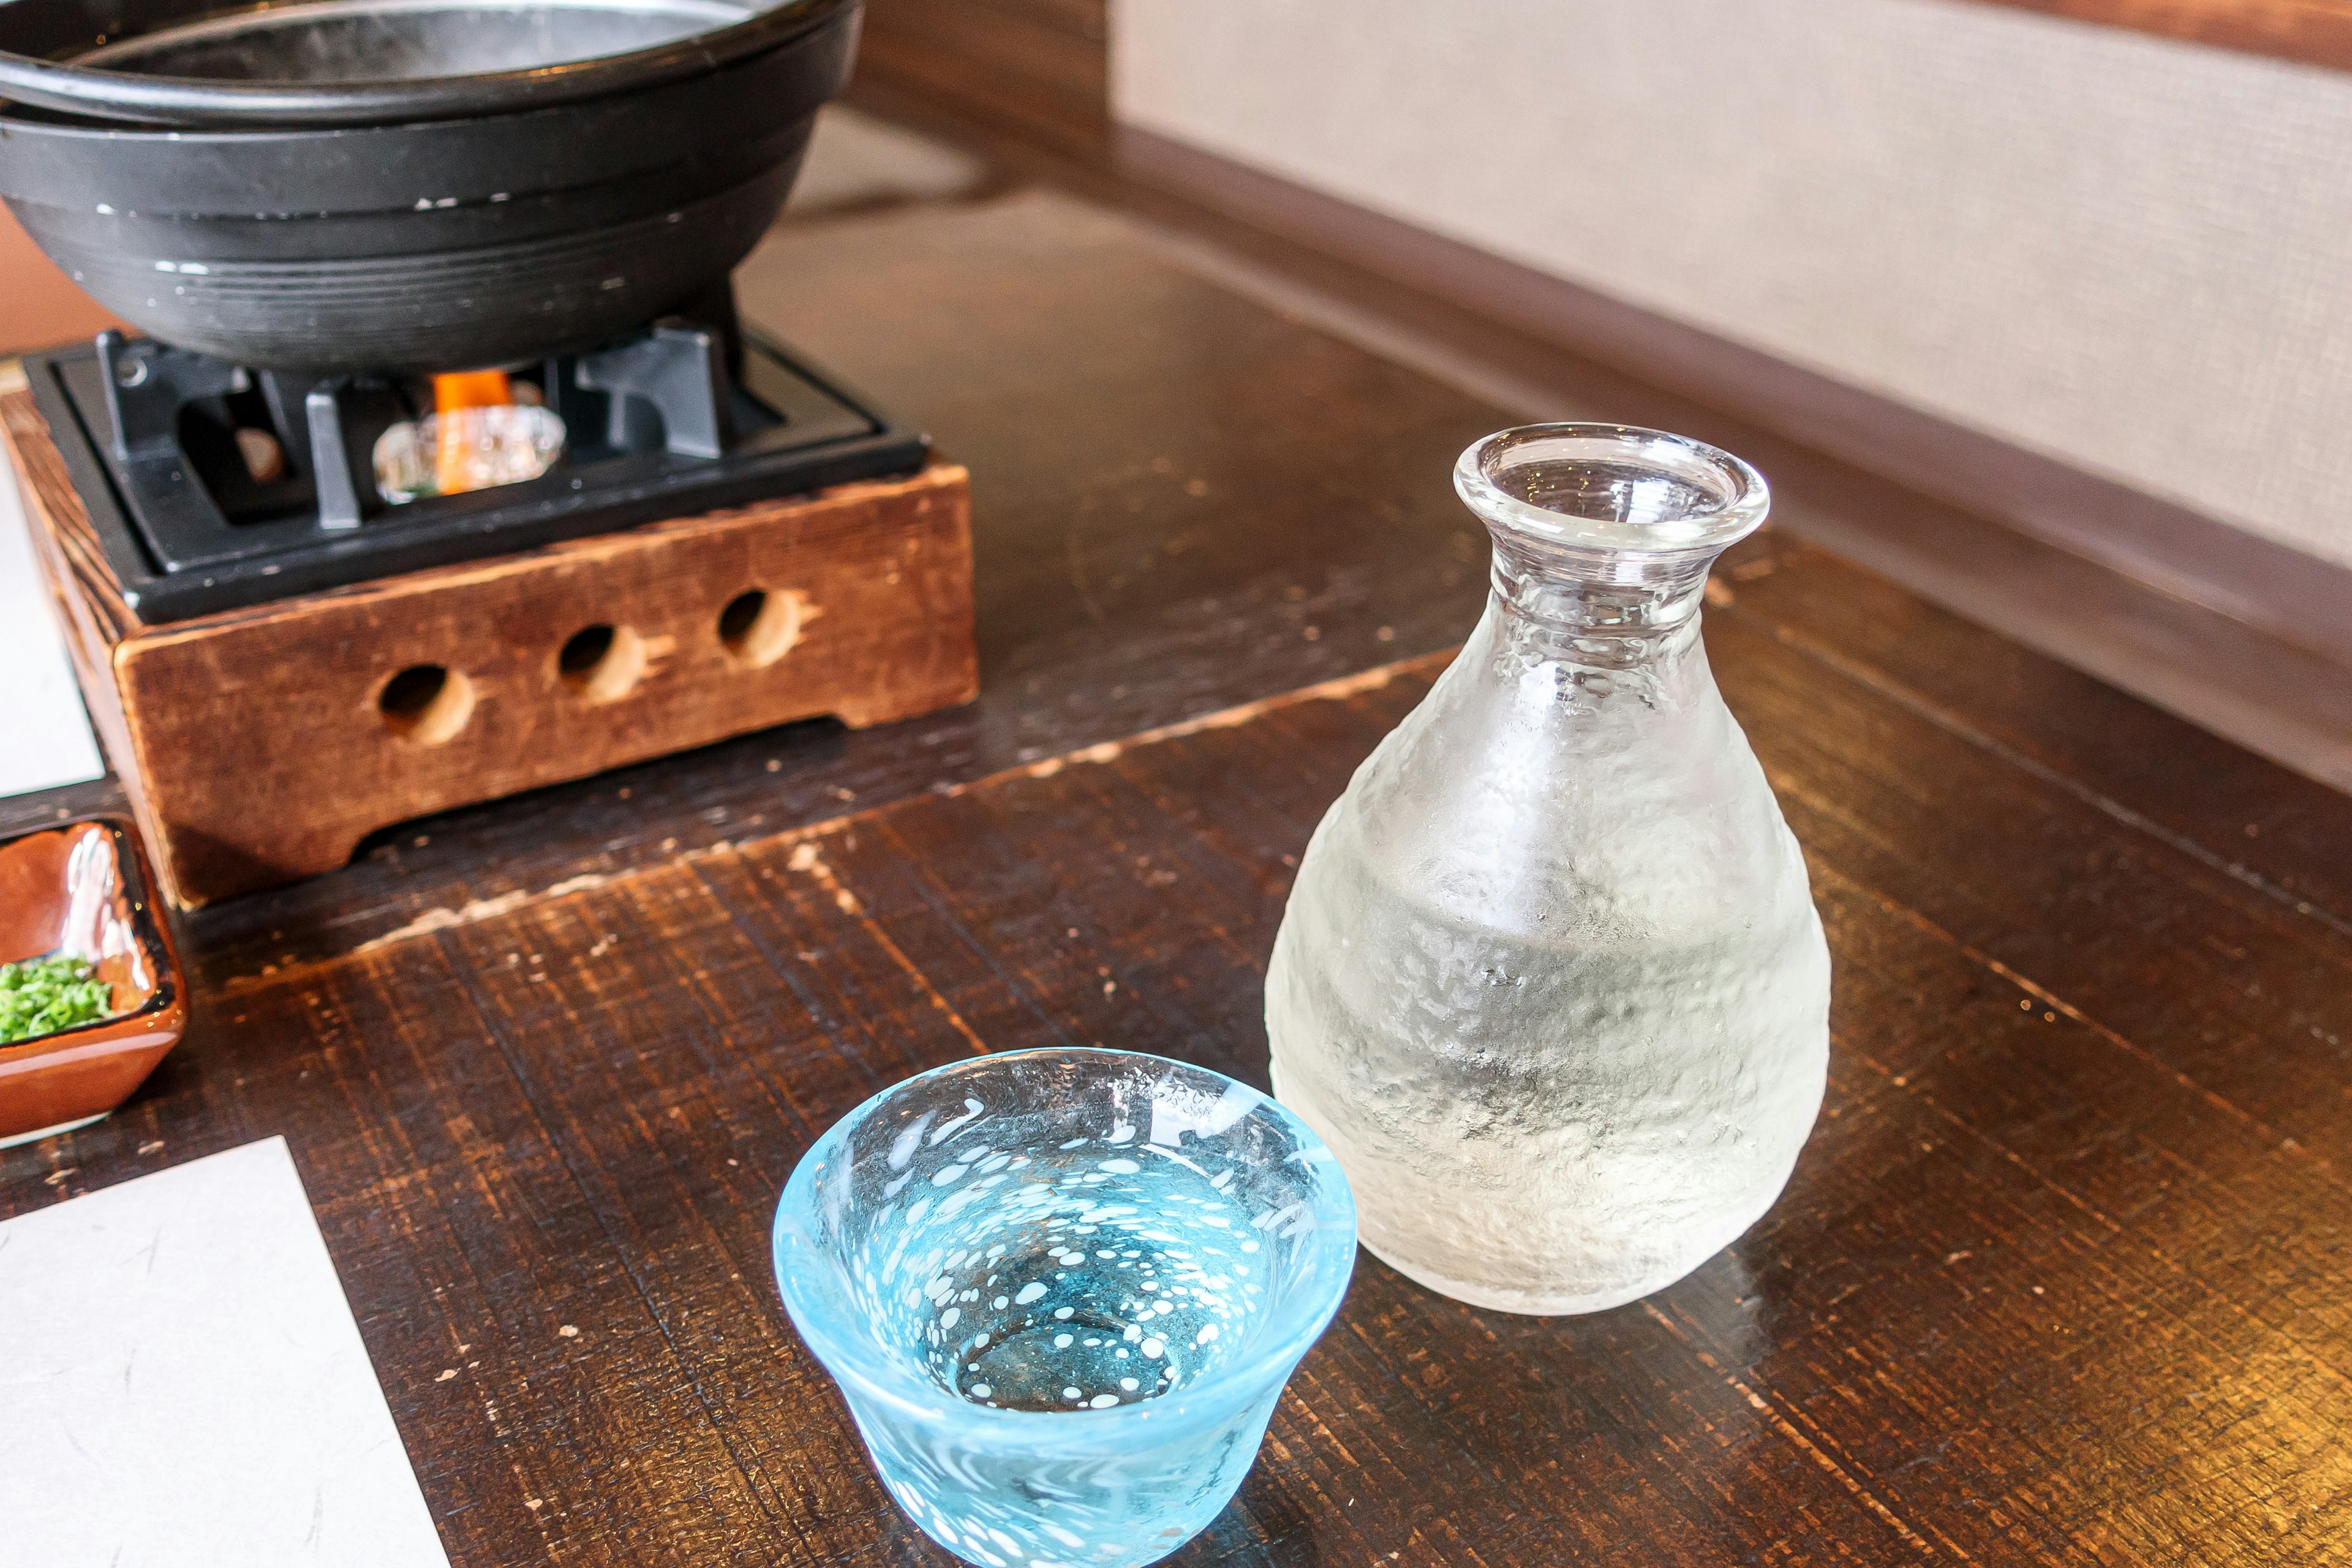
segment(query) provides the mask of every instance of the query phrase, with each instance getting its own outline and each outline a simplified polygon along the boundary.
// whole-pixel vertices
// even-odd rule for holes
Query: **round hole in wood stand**
[[[390,678],[378,693],[377,707],[383,724],[396,736],[416,745],[436,745],[446,742],[463,730],[471,718],[477,701],[474,685],[465,674],[437,664],[419,664],[402,669]]]
[[[726,605],[719,619],[719,638],[730,654],[740,663],[752,668],[764,668],[783,657],[800,639],[803,618],[803,595],[793,591],[775,592],[755,588],[739,595]]]
[[[646,668],[647,654],[643,637],[631,627],[599,624],[584,628],[567,640],[559,654],[558,668],[562,679],[571,689],[591,703],[607,703],[624,697],[635,687]]]

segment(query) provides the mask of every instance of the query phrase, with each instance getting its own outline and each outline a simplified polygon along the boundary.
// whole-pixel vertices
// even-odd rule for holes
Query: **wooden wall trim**
[[[1231,216],[1748,422],[2309,650],[2352,667],[2352,572],[2170,502],[1602,294],[1181,142],[1128,126],[1117,132],[1116,157],[1130,178],[1175,192]]]
[[[1099,156],[1108,140],[1108,0],[866,0],[857,68],[858,78],[1009,126],[1067,151]]]
[[[2119,27],[2285,60],[2352,71],[2352,0],[1977,0],[1985,3]]]

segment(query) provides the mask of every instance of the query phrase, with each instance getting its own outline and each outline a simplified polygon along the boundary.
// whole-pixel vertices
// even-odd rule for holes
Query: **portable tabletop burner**
[[[562,420],[571,440],[556,468],[535,480],[393,506],[377,495],[372,452],[387,427],[422,413],[409,382],[389,377],[313,378],[247,369],[173,346],[102,333],[95,344],[26,358],[25,371],[126,604],[149,626],[681,515],[921,468],[927,443],[772,344],[738,333],[730,305],[709,327],[674,318],[597,353],[556,357],[520,374]],[[238,430],[268,432],[285,455],[283,478],[256,479],[237,447]]]
[[[713,309],[511,373],[564,422],[564,454],[537,479],[394,505],[378,495],[372,453],[384,430],[418,414],[422,384],[397,377],[254,372],[171,345],[104,334],[93,344],[26,357],[27,390],[0,397],[6,435],[44,566],[59,598],[82,691],[151,841],[166,893],[186,906],[340,867],[370,833],[411,818],[822,714],[861,728],[969,700],[976,691],[966,475],[929,457],[926,440],[776,345],[738,331],[725,298]],[[284,460],[257,479],[239,435],[268,434]]]

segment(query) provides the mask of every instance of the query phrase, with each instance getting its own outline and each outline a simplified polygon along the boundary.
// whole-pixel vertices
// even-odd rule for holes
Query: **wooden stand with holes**
[[[859,729],[969,700],[976,694],[967,474],[940,461],[919,474],[688,518],[152,627],[127,607],[28,393],[0,395],[0,416],[38,554],[60,610],[80,688],[148,838],[163,888],[183,908],[341,867],[367,834],[408,819],[677,752],[794,720],[831,714]]]

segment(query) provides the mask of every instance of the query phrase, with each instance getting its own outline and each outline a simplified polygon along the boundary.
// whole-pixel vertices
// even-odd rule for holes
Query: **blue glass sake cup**
[[[838,1383],[884,1486],[927,1535],[965,1561],[996,1568],[1129,1568],[1162,1559],[1207,1525],[1241,1485],[1287,1377],[1335,1314],[1354,1265],[1357,1212],[1344,1174],[1318,1135],[1272,1099],[1213,1071],[1148,1055],[1099,1049],[1051,1049],[984,1057],[929,1071],[875,1096],[831,1128],[800,1161],[774,1222],[774,1260],[783,1302],[803,1341]]]

